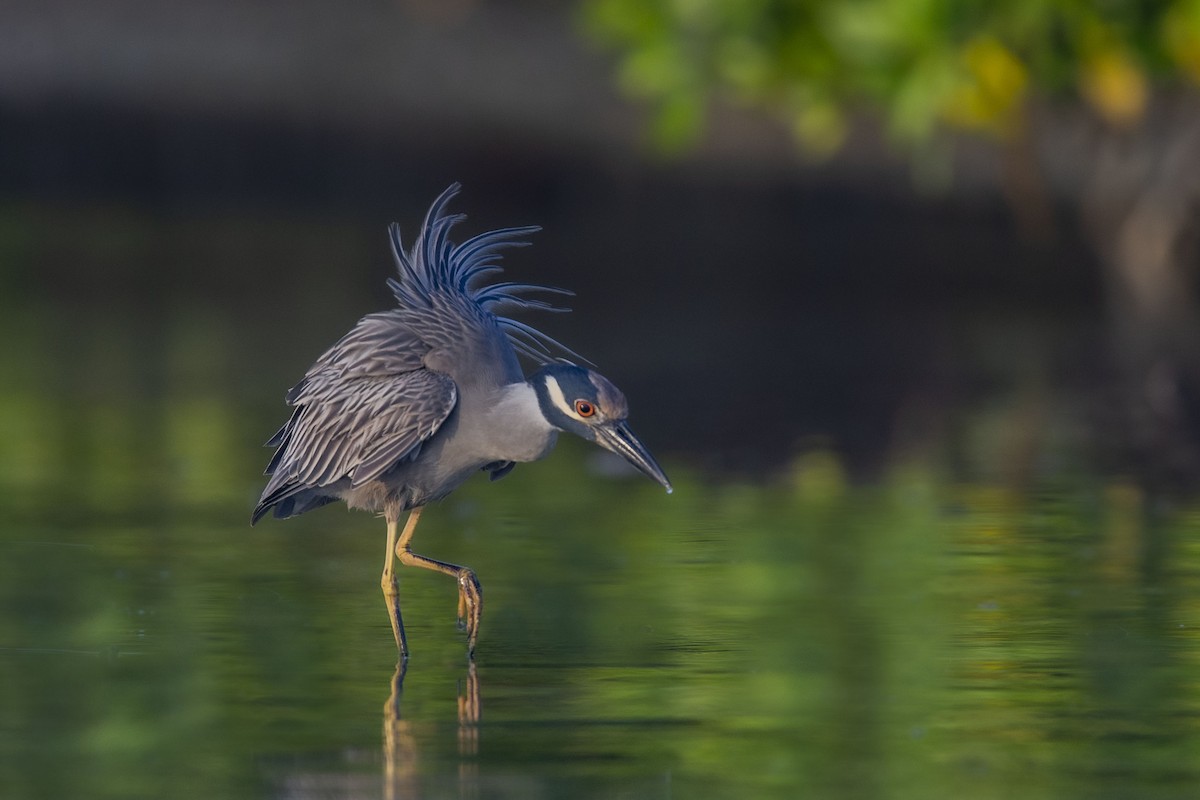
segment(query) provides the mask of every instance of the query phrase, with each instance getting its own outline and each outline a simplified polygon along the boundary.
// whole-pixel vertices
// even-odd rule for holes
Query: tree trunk
[[[1155,477],[1173,482],[1200,474],[1197,407],[1189,400],[1200,385],[1200,325],[1194,287],[1195,243],[1200,224],[1200,107],[1192,97],[1149,115],[1137,130],[1101,132],[1095,143],[1092,174],[1082,181],[1082,222],[1102,266],[1111,319],[1115,360],[1121,380],[1120,392],[1127,413],[1129,454]]]

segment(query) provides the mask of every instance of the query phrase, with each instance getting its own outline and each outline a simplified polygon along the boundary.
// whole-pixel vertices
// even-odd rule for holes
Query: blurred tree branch
[[[851,120],[873,115],[928,175],[930,161],[948,163],[946,130],[965,131],[990,140],[1007,152],[1003,189],[1023,231],[1043,234],[1052,226],[1049,190],[1074,211],[1104,270],[1118,363],[1124,372],[1133,444],[1141,454],[1156,457],[1186,440],[1189,471],[1197,469],[1197,419],[1187,419],[1186,391],[1200,384],[1200,327],[1191,268],[1200,179],[1200,0],[1070,2],[1063,0],[993,3],[971,0],[587,0],[584,17],[590,34],[620,51],[619,81],[627,91],[651,102],[657,110],[652,133],[664,149],[683,149],[702,137],[707,106],[716,98],[768,112],[790,128],[802,149],[819,158],[836,152],[846,139]],[[1059,111],[1082,107],[1089,112],[1082,129]]]

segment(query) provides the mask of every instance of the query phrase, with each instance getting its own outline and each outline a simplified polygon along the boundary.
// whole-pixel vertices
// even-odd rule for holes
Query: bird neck
[[[546,417],[542,409],[538,392],[530,382],[523,381],[504,386],[488,413],[489,440],[496,446],[495,460],[525,462],[539,459],[548,453],[555,443],[558,430]]]

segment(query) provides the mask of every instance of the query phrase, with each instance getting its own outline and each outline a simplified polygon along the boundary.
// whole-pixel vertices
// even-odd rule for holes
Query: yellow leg
[[[400,610],[398,586],[393,570],[394,564],[397,520],[389,518],[387,522],[388,537],[384,568],[381,580],[381,584],[399,654],[402,661],[408,658],[407,643]],[[409,518],[411,524],[415,512]]]
[[[404,566],[414,566],[439,572],[454,577],[459,584],[458,615],[459,626],[467,632],[468,654],[473,659],[482,609],[482,588],[474,572],[468,568],[440,561],[413,553],[410,548],[410,541],[422,508],[413,509],[395,545],[395,554]]]

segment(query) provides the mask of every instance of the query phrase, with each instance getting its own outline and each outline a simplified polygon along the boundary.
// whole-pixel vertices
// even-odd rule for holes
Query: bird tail
[[[278,491],[271,496],[262,498],[252,512],[251,525],[255,524],[270,511],[274,508],[274,517],[278,519],[284,519],[302,514],[336,501],[338,497],[321,494],[319,491],[310,489],[301,490],[280,498]]]

